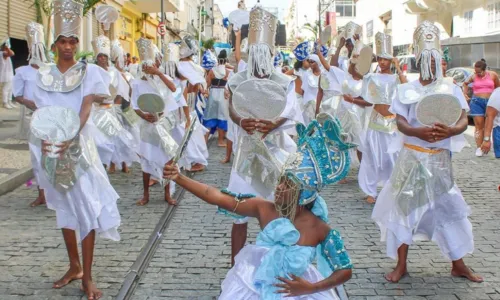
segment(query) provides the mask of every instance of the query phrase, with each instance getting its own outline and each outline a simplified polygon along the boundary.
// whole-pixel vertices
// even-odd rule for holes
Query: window
[[[335,7],[335,13],[336,11],[338,17],[355,17],[356,15],[356,5],[353,0],[335,0],[333,4]]]
[[[373,35],[373,20],[369,21],[366,25],[366,31],[367,37],[372,37]]]
[[[500,1],[498,1],[487,5],[488,19],[488,29],[492,30],[496,29],[500,29]]]
[[[464,32],[468,33],[472,32],[473,16],[473,11],[467,11],[469,12],[465,12],[464,17]]]

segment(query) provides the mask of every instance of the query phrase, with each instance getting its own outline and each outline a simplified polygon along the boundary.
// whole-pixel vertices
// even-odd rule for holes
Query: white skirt
[[[112,138],[114,146],[114,150],[112,155],[111,162],[119,165],[123,163],[130,167],[132,163],[140,161],[139,157],[137,153],[139,144],[138,140],[136,140],[130,132],[123,128],[120,133]]]
[[[41,186],[44,190],[48,208],[56,211],[57,228],[61,228],[75,230],[80,241],[84,239],[93,229],[102,237],[116,241],[120,240],[120,236],[117,230],[121,223],[121,219],[117,204],[118,195],[112,186],[104,169],[101,162],[98,157],[93,165],[83,174],[77,180],[75,185],[67,192],[63,193],[55,189],[49,182],[44,172],[40,169],[39,176],[41,182]],[[90,131],[88,127],[93,125],[88,124],[82,131],[82,135],[87,136]]]
[[[446,192],[437,194],[436,189],[440,187],[439,182],[450,180],[432,171],[438,168],[444,170],[451,167],[451,159],[443,159],[451,152],[445,151],[435,160],[429,158],[431,154],[419,152],[403,148],[394,169],[393,174],[381,192],[376,203],[371,217],[379,226],[381,233],[381,240],[386,242],[388,256],[397,259],[397,250],[403,244],[410,245],[416,241],[427,241],[431,240],[437,243],[444,257],[453,261],[463,258],[467,254],[473,252],[474,246],[472,226],[468,218],[470,214],[470,209],[463,197],[459,188],[453,182],[450,189]],[[422,179],[422,176],[416,176],[408,175],[404,185],[419,188],[423,187],[427,197],[416,201],[404,202],[404,197],[416,197],[407,193],[398,195],[395,185],[403,181],[393,178],[403,163],[410,161],[412,154],[417,163],[421,162],[419,169],[425,168],[424,174],[429,172],[433,175],[428,179]],[[424,164],[428,159],[432,164]],[[415,173],[414,169],[408,173]],[[408,191],[408,187],[402,190]]]
[[[204,126],[198,123],[195,126],[194,130],[183,155],[177,164],[182,168],[190,170],[193,164],[200,164],[206,166],[208,165],[208,160],[209,154],[206,142],[205,141],[205,134],[209,132]],[[180,145],[183,139],[185,132],[185,124],[177,125],[172,132],[172,136],[176,142]]]
[[[391,134],[373,130],[374,129],[368,129],[365,135],[362,149],[360,149],[363,153],[363,157],[358,176],[359,185],[363,192],[368,196],[377,197],[377,185],[380,183],[385,183],[390,177],[397,158],[397,153],[388,153],[388,147],[397,136],[396,132]]]
[[[254,275],[260,265],[263,258],[269,250],[268,248],[252,245],[246,245],[235,258],[235,265],[228,273],[221,286],[222,291],[219,300],[259,300],[260,296],[253,283]],[[333,289],[309,295],[285,298],[282,299],[303,300],[337,300],[338,298]],[[302,276],[302,278],[312,283],[316,283],[325,279],[312,264]]]

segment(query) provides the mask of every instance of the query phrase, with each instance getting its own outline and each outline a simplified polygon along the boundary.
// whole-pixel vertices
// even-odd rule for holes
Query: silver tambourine
[[[112,6],[108,5],[99,5],[95,10],[95,16],[98,22],[104,25],[104,30],[109,30],[111,24],[116,22],[120,16],[118,10]]]
[[[356,58],[355,63],[355,68],[358,73],[362,75],[363,75],[367,74],[370,70],[372,62],[372,57],[373,51],[371,47],[367,46],[363,46],[359,51],[359,56]]]
[[[250,13],[247,11],[242,9],[238,9],[230,13],[228,17],[229,22],[234,25],[233,26],[234,30],[237,31],[242,28],[243,25],[245,25],[249,24]]]
[[[321,33],[320,38],[323,45],[329,46],[332,38],[332,29],[331,25],[327,25]]]
[[[236,112],[243,118],[252,118],[266,120],[273,120],[277,118],[282,114],[286,107],[286,101],[287,99],[285,90],[280,85],[275,82],[270,80],[254,79],[250,79],[243,82],[235,89],[232,99],[233,106]]]
[[[460,118],[463,110],[458,98],[451,94],[440,94],[436,93],[425,96],[416,106],[416,110],[415,112],[417,120],[424,126],[433,126],[436,122],[450,126],[454,125]]]
[[[163,112],[165,108],[165,104],[163,100],[159,95],[155,94],[142,94],[138,99],[138,106],[142,111],[153,114],[158,114]]]

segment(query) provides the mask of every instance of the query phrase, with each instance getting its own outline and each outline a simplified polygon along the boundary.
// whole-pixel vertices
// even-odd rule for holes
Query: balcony
[[[427,20],[434,21],[441,24],[444,30],[451,36],[452,32],[452,26],[453,14],[452,16],[453,7],[457,5],[457,0],[410,0],[404,3],[405,9],[407,13],[419,15],[419,19],[423,20]]]
[[[129,5],[142,13],[157,13],[161,12],[161,2],[163,1],[164,7],[164,12],[179,12],[181,7],[181,0],[135,0],[134,2],[127,1]]]

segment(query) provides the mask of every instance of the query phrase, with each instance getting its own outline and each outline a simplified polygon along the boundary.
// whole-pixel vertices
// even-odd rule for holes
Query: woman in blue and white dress
[[[298,151],[290,156],[283,168],[282,174],[275,190],[275,201],[271,202],[252,194],[237,194],[227,190],[221,191],[181,175],[176,166],[165,166],[164,176],[172,180],[207,203],[218,206],[219,212],[238,219],[244,216],[257,218],[261,229],[255,244],[245,246],[236,257],[235,262],[222,284],[220,300],[244,299],[253,300],[261,299],[266,300],[290,299],[339,300],[337,287],[348,281],[352,273],[352,264],[340,233],[328,225],[327,207],[325,201],[317,194],[323,186],[337,182],[348,174],[349,164],[348,146],[341,141],[339,122],[331,118],[321,124],[314,120],[307,129],[302,125],[298,125],[299,140]],[[318,268],[313,265],[316,260]]]

